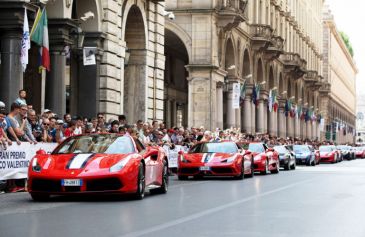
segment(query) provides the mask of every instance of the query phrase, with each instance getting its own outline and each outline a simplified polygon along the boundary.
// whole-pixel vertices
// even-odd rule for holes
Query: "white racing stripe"
[[[92,154],[79,154],[75,156],[72,160],[71,164],[69,165],[69,169],[80,169],[84,163]]]

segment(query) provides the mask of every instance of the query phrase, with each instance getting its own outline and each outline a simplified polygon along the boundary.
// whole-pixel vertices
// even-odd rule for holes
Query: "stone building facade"
[[[39,5],[40,1],[18,0],[11,1],[0,1],[1,56],[0,93],[0,100],[4,101],[9,105],[16,98],[19,89],[24,88],[28,91],[28,101],[40,112],[44,100],[44,107],[62,115],[67,111],[81,116],[94,117],[97,112],[104,112],[110,117],[125,113],[130,121],[158,119],[163,121],[163,102],[165,57],[164,52],[164,2],[155,0],[54,0],[48,1],[46,5]],[[32,43],[30,54],[30,63],[27,69],[23,74],[20,63],[20,52],[24,14],[24,8],[27,8],[30,26],[32,26],[38,6],[47,8],[48,20],[51,69],[46,76],[45,86],[41,85],[41,76],[38,72],[38,47]],[[96,65],[83,66],[83,47],[90,47],[95,48]],[[88,13],[94,16],[87,19],[81,19]],[[80,39],[83,39],[83,44],[79,45]]]
[[[17,57],[10,57],[7,52],[17,52],[20,46],[23,8],[27,7],[31,25],[37,8],[30,1],[14,0],[0,3],[0,12],[6,14],[8,21],[0,21],[1,35],[1,66],[0,83],[7,86],[0,88],[0,99],[10,103],[17,95],[17,90],[24,87],[30,93],[28,100],[40,111],[42,92],[45,93],[45,107],[61,114],[69,111],[73,114],[91,117],[102,111],[110,117],[125,113],[130,123],[140,119],[165,121],[167,126],[204,127],[208,129],[239,127],[246,133],[267,133],[283,137],[300,137],[314,139],[320,136],[318,119],[302,119],[298,116],[285,116],[285,104],[290,99],[293,108],[302,108],[302,115],[311,110],[313,115],[319,115],[322,91],[328,84],[323,78],[322,58],[323,48],[322,39],[323,35],[322,18],[323,0],[165,0],[50,0],[46,6],[49,22],[51,61],[51,70],[47,75],[45,90],[41,85],[37,71],[37,47],[33,44],[30,53],[32,61],[23,75]],[[246,93],[239,108],[233,109],[233,83],[246,84]],[[96,47],[96,65],[84,66],[82,62],[82,47]],[[269,112],[267,107],[270,89],[278,95],[279,108],[277,112]],[[261,89],[255,106],[252,102],[254,85],[260,85]],[[94,17],[85,21],[79,19],[87,12],[92,12]],[[83,35],[84,39],[83,46],[77,43]],[[173,17],[165,11],[173,11]]]
[[[356,143],[361,144],[365,144],[365,94],[359,94],[357,97],[357,105],[356,124]]]
[[[185,66],[188,72],[187,78],[188,86],[185,92],[189,102],[187,108],[188,120],[183,122],[189,126],[204,126],[211,129],[220,128],[241,127],[244,132],[251,133],[267,133],[284,137],[288,136],[295,137],[319,138],[319,126],[317,121],[305,121],[295,117],[285,116],[284,109],[286,100],[291,99],[293,107],[298,106],[303,107],[303,111],[312,110],[317,113],[319,106],[319,89],[322,85],[322,30],[320,26],[322,21],[322,9],[323,1],[314,0],[310,1],[286,0],[254,0],[250,1],[236,0],[222,0],[218,1],[206,0],[197,1],[185,0],[167,0],[166,9],[175,13],[176,19],[172,20],[166,19],[165,25],[167,45],[169,38],[179,38],[184,47],[188,60]],[[232,87],[233,83],[244,83],[245,80],[247,86],[246,95],[242,106],[238,109],[233,109],[232,105],[233,95]],[[269,90],[276,90],[279,98],[279,111],[269,113],[267,109]],[[255,84],[260,84],[262,88],[256,106],[252,102],[252,90]],[[166,67],[167,72],[172,69]]]
[[[355,143],[356,113],[356,80],[357,68],[336,27],[333,16],[332,16],[328,6],[326,6],[324,10],[323,31],[323,43],[324,51],[323,64],[324,80],[327,85],[320,90],[321,96],[321,104],[320,108],[323,113],[325,121],[325,129],[321,134],[321,138],[331,140],[341,144],[344,143]]]

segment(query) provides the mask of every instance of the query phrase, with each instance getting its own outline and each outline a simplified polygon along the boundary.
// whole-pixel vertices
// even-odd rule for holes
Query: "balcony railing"
[[[252,37],[256,38],[265,39],[269,41],[271,40],[273,32],[273,30],[269,25],[257,24],[252,24],[251,27],[251,33]]]

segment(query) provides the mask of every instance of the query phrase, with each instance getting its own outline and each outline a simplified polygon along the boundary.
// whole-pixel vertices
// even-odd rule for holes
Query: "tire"
[[[178,180],[188,180],[188,176],[186,176],[178,175]]]
[[[145,192],[145,172],[144,165],[141,163],[140,162],[139,168],[137,180],[137,190],[133,197],[137,200],[142,200],[144,198]]]
[[[31,196],[34,201],[41,202],[45,202],[49,200],[50,199],[50,195],[46,194],[34,193],[30,193]]]
[[[292,170],[295,170],[296,168],[296,160],[294,158],[294,162],[292,166],[291,167]]]
[[[288,161],[288,162],[284,167],[285,170],[290,170],[291,166],[290,165],[290,157]]]
[[[254,175],[254,161],[252,158],[251,165],[251,173],[247,175],[245,175],[245,177],[250,178],[252,178]]]
[[[264,175],[268,174],[269,170],[268,163],[267,159],[265,162],[265,170],[260,172],[260,174]]]
[[[153,194],[163,194],[167,193],[168,189],[169,179],[169,174],[168,167],[166,161],[163,161],[163,165],[162,180],[162,184],[160,188],[152,189],[149,191]]]
[[[243,180],[244,178],[244,162],[242,159],[241,166],[241,173],[237,176],[233,177],[238,180]]]
[[[277,162],[276,167],[276,169],[271,171],[269,171],[273,174],[278,174],[280,171],[280,164],[281,163]]]

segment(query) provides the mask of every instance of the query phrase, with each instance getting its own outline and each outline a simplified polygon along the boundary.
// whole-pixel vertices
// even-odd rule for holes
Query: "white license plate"
[[[82,186],[82,180],[80,179],[62,179],[61,181],[61,185],[64,186]]]
[[[201,168],[200,166],[200,171],[210,171],[210,167],[208,166],[202,166]]]

